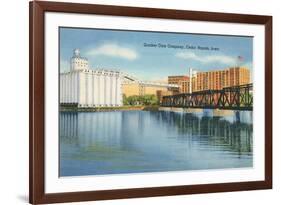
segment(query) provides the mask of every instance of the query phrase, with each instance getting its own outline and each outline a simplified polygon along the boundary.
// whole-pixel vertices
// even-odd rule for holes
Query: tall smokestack
[[[192,93],[192,75],[193,71],[192,68],[189,68],[189,93]]]

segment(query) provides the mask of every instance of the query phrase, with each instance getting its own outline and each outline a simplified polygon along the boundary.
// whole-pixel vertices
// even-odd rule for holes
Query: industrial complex
[[[123,98],[133,96],[155,95],[158,99],[160,103],[163,96],[173,95],[183,93],[189,93],[208,90],[220,90],[224,88],[248,84],[251,82],[250,71],[248,68],[239,66],[235,67],[231,67],[209,71],[200,72],[190,68],[188,71],[188,75],[183,75],[167,76],[167,82],[165,83],[146,81],[141,80],[124,72],[108,69],[91,69],[88,60],[80,55],[79,49],[74,49],[73,55],[70,60],[70,70],[60,74],[60,104],[81,107],[115,107],[123,105]]]

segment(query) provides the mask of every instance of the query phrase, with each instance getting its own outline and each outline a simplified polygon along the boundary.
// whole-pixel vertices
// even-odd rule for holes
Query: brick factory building
[[[194,74],[189,74],[192,75],[191,82],[190,81],[190,77],[188,76],[169,76],[168,79],[169,84],[175,84],[179,85],[179,91],[180,93],[184,93],[207,90],[219,90],[223,88],[228,87],[236,86],[250,83],[250,71],[248,68],[242,67],[230,67],[232,68],[228,68],[221,70],[217,70],[202,72],[197,72]]]
[[[184,75],[179,75],[181,76],[168,76],[168,84],[178,84],[178,86],[180,81],[184,81],[189,79],[189,77]]]
[[[189,81],[189,76],[181,75],[177,76],[168,76],[168,84],[174,84],[179,86],[179,88],[169,89],[170,92],[171,90],[173,94],[182,93],[188,92],[189,91],[185,89],[187,89],[187,85]]]

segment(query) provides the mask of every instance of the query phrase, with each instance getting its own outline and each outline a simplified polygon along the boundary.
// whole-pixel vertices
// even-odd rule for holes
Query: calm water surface
[[[116,112],[104,112],[88,113],[64,112],[60,114],[60,176],[98,175],[107,174],[171,171],[232,168],[252,167],[253,163],[252,148],[252,120],[250,112],[241,112],[232,116],[224,117],[213,117],[212,114],[195,114],[158,111],[154,112],[150,111],[120,111]]]

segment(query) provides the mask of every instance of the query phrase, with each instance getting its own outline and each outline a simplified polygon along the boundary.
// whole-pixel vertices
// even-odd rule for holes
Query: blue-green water
[[[252,145],[252,134],[251,113],[247,112],[241,112],[237,115],[225,117],[215,117],[210,114],[194,114],[157,111],[117,111],[115,112],[91,112],[87,113],[83,112],[66,112],[60,113],[60,176],[102,175],[107,174],[134,173],[188,170],[217,169],[249,167],[253,166]]]

